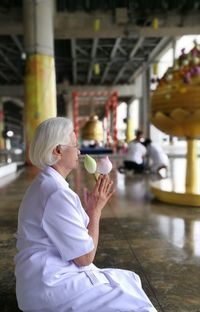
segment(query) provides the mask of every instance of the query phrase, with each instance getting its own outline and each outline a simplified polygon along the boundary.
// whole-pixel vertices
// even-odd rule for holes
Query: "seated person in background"
[[[144,140],[143,131],[139,130],[136,130],[135,132],[135,136],[136,136],[134,140],[132,141],[142,142],[140,143],[144,142]]]
[[[138,130],[136,133],[136,138],[128,144],[127,151],[125,156],[124,165],[125,169],[132,170],[136,173],[142,173],[144,170],[144,159],[146,155],[146,149],[142,143],[141,143],[143,136],[143,135],[142,131]]]
[[[164,168],[165,169],[167,170],[169,163],[168,157],[167,155],[162,148],[162,147],[157,144],[153,143],[151,139],[149,138],[147,138],[144,142],[144,146],[146,147],[147,151],[147,155],[149,158],[151,162],[150,171],[153,173],[158,173],[160,176],[160,170]]]

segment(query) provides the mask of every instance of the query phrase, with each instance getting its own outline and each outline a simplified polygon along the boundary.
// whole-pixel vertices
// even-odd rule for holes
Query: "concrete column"
[[[5,147],[4,138],[3,138],[4,122],[4,118],[3,105],[1,97],[0,99],[0,149],[4,149]]]
[[[61,92],[63,95],[63,99],[65,104],[65,108],[66,116],[67,117],[72,120],[73,120],[73,101],[72,92],[73,92],[71,88],[68,80],[66,79],[62,81]]]
[[[149,118],[150,106],[150,73],[149,66],[147,69],[145,66],[143,71],[142,78],[142,96],[141,101],[140,120],[140,129],[143,130],[145,138],[150,136],[150,122]]]
[[[126,142],[128,143],[132,140],[134,139],[134,122],[132,117],[130,113],[130,103],[127,103],[127,121],[126,136]]]
[[[54,52],[53,22],[54,4],[54,0],[24,0],[23,3],[24,31],[24,40],[25,50],[27,55],[25,81],[25,122],[26,144],[26,151],[28,152],[30,142],[33,136],[34,131],[38,124],[48,118],[56,116],[56,84],[55,75]]]
[[[66,115],[69,119],[73,120],[73,103],[72,92],[70,91],[67,96],[66,99]]]
[[[187,158],[186,177],[186,193],[192,194],[191,193],[197,194],[198,192],[198,166],[197,147],[197,140],[194,138],[188,138],[187,141]]]
[[[176,51],[177,41],[175,36],[172,41],[172,45],[173,59],[173,65],[175,65],[176,53]],[[174,145],[174,136],[170,135],[169,136],[169,143],[172,145]]]

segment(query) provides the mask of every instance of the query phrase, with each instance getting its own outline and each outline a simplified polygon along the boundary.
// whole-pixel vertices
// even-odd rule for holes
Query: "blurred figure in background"
[[[120,167],[119,168],[119,172],[123,173],[125,169],[129,170],[133,170],[135,174],[136,173],[141,173],[144,171],[145,165],[144,161],[146,154],[146,150],[145,146],[141,143],[143,140],[143,133],[141,130],[137,130],[136,133],[136,138],[130,142],[129,142],[126,153],[124,162],[124,166]]]
[[[132,141],[140,142],[142,142],[140,143],[144,142],[144,138],[143,131],[138,129],[138,130],[135,131],[135,139]]]
[[[163,177],[164,177],[162,173],[161,174],[161,169],[165,169],[165,177],[167,176],[167,172],[169,164],[169,160],[167,155],[160,145],[157,144],[152,142],[153,141],[149,138],[147,138],[143,143],[146,148],[147,152],[147,155],[150,161],[150,170],[152,173],[156,173]]]

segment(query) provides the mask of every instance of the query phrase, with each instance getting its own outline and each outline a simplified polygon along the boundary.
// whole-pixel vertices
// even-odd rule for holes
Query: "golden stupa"
[[[152,95],[151,106],[151,122],[160,130],[172,136],[185,137],[187,141],[187,162],[185,188],[185,192],[181,193],[177,193],[172,190],[171,192],[152,187],[153,193],[160,199],[164,201],[173,203],[200,206],[200,194],[198,190],[197,179],[198,179],[197,154],[197,138],[200,134],[200,48],[196,41],[194,47],[190,52],[186,54],[183,49],[179,58],[174,62],[174,66],[168,69],[165,74],[159,82],[158,86]]]

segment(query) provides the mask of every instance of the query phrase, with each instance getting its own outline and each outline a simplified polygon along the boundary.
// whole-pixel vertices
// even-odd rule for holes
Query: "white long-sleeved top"
[[[17,245],[18,253],[15,257],[16,292],[19,308],[26,312],[32,311],[47,312],[87,312],[91,311],[100,312],[111,312],[124,311],[128,312],[139,311],[155,312],[156,311],[141,287],[140,279],[137,274],[130,271],[115,269],[99,269],[93,264],[79,268],[73,261],[73,259],[90,252],[93,248],[93,238],[89,236],[87,228],[89,218],[82,206],[78,195],[70,189],[69,185],[61,175],[51,167],[48,167],[37,176],[28,189],[22,201],[19,211],[17,237]]]
[[[144,162],[144,158],[146,154],[146,149],[144,145],[139,142],[135,141],[131,141],[128,146],[127,151],[125,158],[125,160],[134,162],[139,165],[143,163]]]

